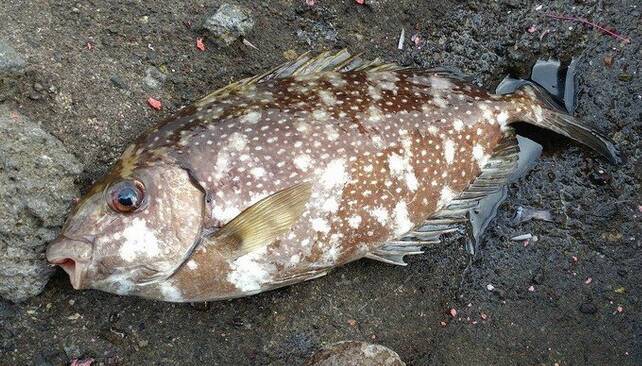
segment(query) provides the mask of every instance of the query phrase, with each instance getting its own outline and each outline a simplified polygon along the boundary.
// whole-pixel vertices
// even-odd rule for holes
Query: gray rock
[[[60,141],[24,117],[0,105],[0,296],[13,301],[20,301],[40,293],[53,270],[44,259],[44,250],[47,242],[54,239],[63,223],[72,199],[78,196],[78,190],[74,183],[74,176],[80,173],[81,167],[76,158],[67,152]]]
[[[365,342],[351,341],[334,343],[326,348],[316,353],[305,362],[305,366],[385,366],[405,366],[405,364],[400,358],[398,354],[388,348],[381,345],[371,344]]]
[[[206,30],[215,38],[213,39],[224,45],[230,45],[238,38],[245,35],[250,32],[254,25],[254,21],[252,17],[251,13],[248,9],[235,5],[225,3],[218,8],[215,13],[208,16],[203,22],[201,28]]]
[[[26,65],[25,60],[10,46],[1,40],[0,41],[0,75],[5,74],[10,74],[21,73]]]
[[[143,88],[147,91],[157,90],[161,88],[166,80],[166,75],[159,70],[155,67],[151,66],[145,70],[145,76],[143,80]]]

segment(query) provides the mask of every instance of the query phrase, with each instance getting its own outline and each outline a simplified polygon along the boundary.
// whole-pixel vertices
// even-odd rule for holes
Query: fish
[[[561,109],[545,90],[530,82],[507,95],[495,95],[466,81],[460,74],[443,69],[423,69],[370,60],[343,50],[312,55],[307,53],[268,72],[232,83],[185,107],[136,139],[106,175],[97,181],[74,206],[58,237],[46,249],[47,260],[67,272],[74,289],[96,289],[119,295],[130,295],[171,302],[192,302],[227,299],[251,295],[324,276],[333,268],[364,258],[405,266],[404,256],[415,255],[467,220],[480,201],[503,188],[518,164],[520,147],[512,124],[519,121],[561,134],[585,145],[617,164],[621,158],[613,142]]]

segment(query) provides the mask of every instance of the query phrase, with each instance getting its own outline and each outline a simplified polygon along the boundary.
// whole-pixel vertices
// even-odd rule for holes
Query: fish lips
[[[69,276],[72,287],[77,290],[85,288],[86,276],[91,259],[91,255],[93,250],[93,241],[83,239],[83,240],[70,239],[64,236],[60,236],[49,244],[46,251],[46,258],[49,263],[60,266]]]

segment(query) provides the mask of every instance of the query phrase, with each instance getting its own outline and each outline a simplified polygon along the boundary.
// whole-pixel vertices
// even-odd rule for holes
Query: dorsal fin
[[[234,92],[239,92],[256,84],[270,80],[290,77],[295,76],[302,76],[325,72],[373,71],[389,71],[405,69],[406,68],[393,63],[387,63],[378,58],[371,60],[365,60],[359,55],[351,55],[345,48],[337,52],[326,51],[313,57],[309,52],[304,53],[296,59],[282,64],[262,74],[237,81],[213,92],[195,103],[198,106],[206,105],[219,98]]]

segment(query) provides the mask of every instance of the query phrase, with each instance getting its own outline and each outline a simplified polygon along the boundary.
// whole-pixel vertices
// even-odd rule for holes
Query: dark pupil
[[[135,205],[137,203],[138,199],[137,193],[133,188],[129,187],[124,187],[126,188],[121,189],[119,193],[118,194],[118,200],[119,204],[126,207],[130,207]]]

